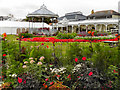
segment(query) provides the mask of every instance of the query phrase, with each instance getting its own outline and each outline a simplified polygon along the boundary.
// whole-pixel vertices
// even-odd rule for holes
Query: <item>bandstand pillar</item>
[[[88,25],[84,25],[86,26],[86,34],[88,31]]]
[[[109,24],[105,24],[106,28],[106,33],[107,31],[107,25]]]
[[[72,25],[72,34],[74,31],[74,27],[73,29],[74,25]]]
[[[97,29],[96,25],[97,27],[97,24],[93,25],[95,26],[95,31]]]
[[[80,25],[78,25],[78,33],[80,33]]]

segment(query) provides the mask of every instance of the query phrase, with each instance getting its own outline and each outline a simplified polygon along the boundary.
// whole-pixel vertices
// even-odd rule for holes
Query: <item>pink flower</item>
[[[28,63],[29,62],[25,61],[24,64]]]
[[[48,81],[48,77],[47,79],[44,80],[47,81]]]
[[[34,59],[32,57],[28,59]]]
[[[41,56],[39,60],[42,60],[46,58],[43,56],[42,57]]]
[[[90,76],[94,73],[92,72],[90,72],[89,75]]]
[[[36,61],[32,60],[30,62],[31,64]]]
[[[26,68],[28,66],[24,65],[23,64],[23,68]]]
[[[86,57],[83,57],[82,60],[86,60]]]
[[[42,62],[38,62],[37,65],[42,65]]]
[[[83,74],[80,75],[83,76]]]
[[[18,82],[21,83],[22,81],[22,79],[18,77]]]
[[[79,61],[78,60],[78,58],[75,58],[75,62]]]
[[[50,85],[54,84],[52,83],[54,82],[50,82]]]

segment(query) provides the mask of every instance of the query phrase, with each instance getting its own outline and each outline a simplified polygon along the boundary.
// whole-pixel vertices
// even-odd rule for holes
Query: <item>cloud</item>
[[[27,1],[29,0],[0,0],[0,15],[6,14],[7,16],[9,13],[14,14],[15,17],[20,18],[22,17],[23,18],[29,13],[30,13],[40,8],[40,7],[43,3],[44,1],[44,3],[47,7],[50,10],[55,13],[59,14],[59,16],[61,16],[65,15],[65,13],[73,12],[78,11],[84,12],[83,13],[84,15],[88,15],[90,14],[92,9],[94,9],[96,11],[104,10],[108,10],[112,9],[116,11],[118,10],[118,1],[120,0],[33,0],[35,1],[31,0]]]

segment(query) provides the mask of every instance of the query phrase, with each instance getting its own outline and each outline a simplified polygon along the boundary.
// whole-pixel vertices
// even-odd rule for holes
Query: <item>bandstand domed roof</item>
[[[58,17],[58,15],[47,9],[47,8],[44,4],[40,7],[41,8],[29,14],[28,13],[28,17]]]

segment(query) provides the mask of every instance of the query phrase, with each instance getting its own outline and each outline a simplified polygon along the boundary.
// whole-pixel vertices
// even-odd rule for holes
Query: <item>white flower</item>
[[[47,68],[44,69],[47,70]]]
[[[17,75],[16,74],[12,74],[12,77],[17,77]]]
[[[49,69],[52,71],[52,68]]]
[[[55,74],[61,73],[65,73],[66,72],[66,68],[63,67],[59,69],[56,68],[52,69],[51,73],[57,73]]]
[[[8,76],[13,76],[11,74]]]

